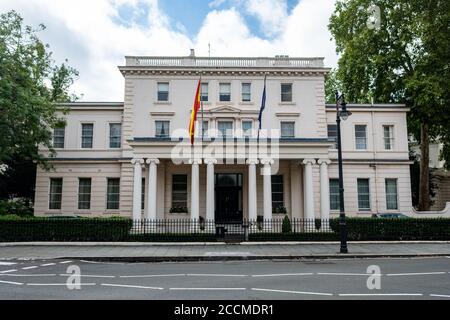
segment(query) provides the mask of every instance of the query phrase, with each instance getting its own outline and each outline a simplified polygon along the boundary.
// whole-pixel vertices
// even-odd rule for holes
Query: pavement
[[[396,241],[384,242],[378,241],[376,242],[348,242],[348,254],[339,254],[339,242],[246,242],[232,245],[223,243],[185,243],[111,242],[34,242],[12,243],[0,243],[0,259],[12,260],[17,258],[26,259],[81,259],[95,261],[150,262],[173,261],[213,261],[236,260],[307,259],[340,258],[368,258],[391,257],[423,257],[450,256],[450,241],[435,241],[431,242],[417,241],[410,241],[406,242]]]
[[[154,300],[168,299],[181,300],[200,300],[199,305],[205,300],[222,300],[232,304],[232,300],[290,299],[295,300],[320,299],[333,300],[353,299],[438,300],[450,300],[450,256],[443,257],[336,259],[338,258],[321,259],[240,261],[164,262],[155,263],[143,262],[134,263],[120,262],[89,261],[81,259],[0,259],[0,300],[37,299],[80,300],[127,299]],[[208,312],[219,312],[211,308]]]

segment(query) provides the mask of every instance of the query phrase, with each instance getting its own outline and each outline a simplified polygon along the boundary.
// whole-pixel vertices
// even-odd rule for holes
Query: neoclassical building
[[[35,214],[40,216],[53,215],[101,216],[118,215],[141,219],[196,219],[203,218],[218,221],[239,221],[263,216],[267,219],[282,217],[286,214],[293,218],[326,218],[337,215],[339,209],[335,106],[326,104],[324,96],[324,77],[330,69],[324,67],[322,58],[293,58],[282,56],[260,58],[196,57],[192,51],[189,57],[126,57],[126,65],[118,67],[125,81],[123,102],[80,102],[67,104],[60,107],[69,109],[65,128],[55,128],[53,140],[57,154],[49,160],[53,167],[49,172],[38,168],[36,185]],[[345,201],[347,215],[370,216],[374,213],[411,212],[411,201],[406,114],[409,110],[402,104],[347,104],[352,114],[342,125]],[[188,125],[197,84],[201,76],[202,111],[198,114],[195,143],[191,145],[188,136]],[[266,76],[266,101],[261,124],[262,131],[258,140],[258,119],[264,84]]]

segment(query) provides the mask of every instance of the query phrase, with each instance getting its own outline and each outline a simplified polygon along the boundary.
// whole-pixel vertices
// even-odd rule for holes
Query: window
[[[92,148],[93,146],[93,124],[91,123],[83,123],[82,126],[82,136],[81,147],[84,148]]]
[[[229,83],[220,83],[219,86],[219,101],[224,101],[222,102],[231,101],[231,84]]]
[[[295,122],[281,122],[281,138],[294,138],[295,136]]]
[[[369,183],[369,179],[357,179],[357,183],[358,201],[358,206],[359,210],[370,210],[370,194]]]
[[[242,127],[243,137],[249,137],[249,139],[252,135],[252,121],[248,120],[244,120],[243,122],[242,120]]]
[[[91,195],[91,178],[80,178],[79,180],[78,201],[78,209],[90,209]]]
[[[331,179],[329,180],[330,200],[330,210],[340,210],[340,203],[339,184],[339,179]]]
[[[62,196],[62,189],[63,179],[61,178],[51,178],[50,180],[49,201],[49,209],[56,210],[60,210],[61,208]]]
[[[395,128],[391,125],[384,125],[383,128],[383,132],[384,146],[385,150],[392,150],[393,148],[394,143],[393,128]]]
[[[366,136],[367,126],[365,125],[355,125],[355,134],[356,150],[366,150],[367,148],[367,134]]]
[[[385,178],[386,205],[386,209],[389,210],[398,210],[398,204],[397,183],[397,179],[390,178],[386,179]]]
[[[251,100],[251,83],[242,83],[242,101],[245,102],[250,102]]]
[[[208,121],[203,121],[202,129],[201,127],[203,137],[208,137],[208,133],[209,123]]]
[[[142,178],[141,183],[141,210],[144,210],[145,208],[145,178]]]
[[[181,208],[186,208],[187,206],[187,175],[185,174],[176,174],[172,175],[172,207]]]
[[[158,82],[157,85],[157,97],[158,101],[162,102],[166,102],[169,101],[169,83],[167,82]]]
[[[201,95],[200,97],[201,101],[207,102],[208,100],[208,83],[201,83]]]
[[[170,122],[168,121],[155,121],[155,137],[162,138],[166,138],[170,136]]]
[[[288,83],[290,84],[281,84],[281,102],[292,102],[292,84]]]
[[[233,137],[233,122],[231,121],[218,121],[218,126],[219,136],[221,136],[226,138]]]
[[[53,135],[53,147],[56,148],[64,148],[65,136],[65,128],[63,127],[57,127],[59,128],[54,128]]]
[[[118,178],[108,178],[107,183],[107,209],[119,209],[120,189],[120,179]]]
[[[272,197],[272,208],[277,208],[284,207],[284,192],[283,175],[272,175],[271,177]]]
[[[119,123],[110,123],[109,137],[110,141],[109,146],[111,148],[120,148],[121,146],[121,124]]]
[[[333,149],[337,149],[337,125],[335,124],[328,124],[327,128],[328,132],[328,140],[334,143],[334,144],[332,147]]]

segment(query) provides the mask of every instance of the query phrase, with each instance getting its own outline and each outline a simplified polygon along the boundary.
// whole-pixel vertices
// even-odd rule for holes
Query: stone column
[[[271,178],[271,165],[273,164],[273,160],[269,159],[262,159],[261,162],[263,165],[263,197],[264,230],[271,230],[272,210],[272,201]]]
[[[207,166],[207,170],[206,193],[206,215],[207,231],[214,231],[215,207],[214,198],[215,194],[214,193],[214,166],[218,161],[215,159],[205,159],[204,161]]]
[[[149,164],[147,180],[148,192],[148,204],[147,209],[145,214],[145,218],[151,220],[156,220],[157,214],[156,215],[157,201],[157,164],[159,164],[159,159],[147,159],[145,163]],[[153,228],[155,224],[153,223],[156,221],[152,221],[150,227]]]
[[[247,162],[249,166],[248,181],[248,217],[250,224],[253,224],[253,226],[256,226],[257,214],[257,198],[256,175],[256,164],[258,164],[258,159],[248,159]]]
[[[314,211],[314,204],[313,175],[312,166],[316,163],[315,159],[303,159],[303,163],[305,166],[304,174],[305,184],[304,192],[305,198],[305,219],[309,220],[308,223],[309,228],[311,231],[314,223],[312,220],[315,218]]]
[[[132,216],[134,223],[135,229],[138,225],[138,222],[141,218],[141,199],[142,177],[142,165],[145,161],[142,159],[135,158],[131,161],[134,166],[133,183],[133,206]]]
[[[330,209],[329,200],[329,186],[328,169],[328,165],[332,162],[328,159],[319,159],[318,163],[320,166],[320,215],[322,222],[322,227],[328,230],[327,226],[329,218]]]
[[[198,231],[199,213],[199,165],[202,161],[199,159],[194,159],[190,161],[191,167],[192,165],[191,172],[191,217],[192,223],[191,227],[193,232]]]

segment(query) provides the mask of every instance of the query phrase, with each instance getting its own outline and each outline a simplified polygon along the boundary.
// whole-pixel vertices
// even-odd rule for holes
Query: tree
[[[40,145],[49,149],[50,155],[54,153],[51,142],[52,128],[64,124],[64,120],[58,115],[58,111],[64,111],[56,104],[75,100],[76,96],[69,93],[69,89],[78,75],[77,71],[65,63],[57,66],[48,47],[38,38],[37,33],[45,29],[42,24],[36,29],[23,24],[23,19],[14,10],[0,15],[0,165],[3,169],[0,175],[1,197],[5,198],[11,191],[13,196],[29,193],[29,190],[17,190],[16,186],[12,189],[11,181],[20,176],[21,172],[32,170],[36,163],[48,168],[45,157],[38,152]],[[28,180],[21,183],[26,184]]]
[[[450,49],[448,36],[450,32],[450,2],[446,0],[338,0],[333,14],[330,20],[329,28],[336,42],[337,51],[340,55],[336,77],[341,83],[348,100],[354,102],[370,102],[370,100],[397,103],[404,103],[411,108],[408,118],[408,129],[420,143],[421,154],[420,175],[419,210],[429,210],[430,205],[429,174],[429,142],[438,139],[445,145],[442,155],[446,163],[450,163],[450,131],[448,124],[450,119],[449,78]]]

